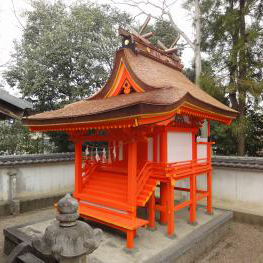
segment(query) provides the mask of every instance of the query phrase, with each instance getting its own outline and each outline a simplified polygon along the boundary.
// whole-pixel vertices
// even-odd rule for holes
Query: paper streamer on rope
[[[88,156],[90,154],[89,151],[89,147],[87,145],[85,151],[86,156]]]
[[[104,164],[106,161],[106,150],[104,147],[103,149],[102,160]]]
[[[111,147],[108,147],[108,163],[111,164],[112,163],[111,154]]]
[[[96,154],[95,158],[97,162],[101,159],[100,158],[98,152],[98,148],[96,148]]]
[[[114,160],[116,160],[116,153],[115,142],[114,140],[113,153]]]

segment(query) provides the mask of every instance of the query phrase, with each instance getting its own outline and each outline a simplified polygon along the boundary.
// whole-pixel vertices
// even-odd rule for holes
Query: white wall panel
[[[167,138],[168,142],[168,162],[176,162],[183,161],[192,160],[192,133],[182,132],[168,132]]]
[[[197,159],[200,159],[207,158],[207,145],[205,144],[197,144]]]

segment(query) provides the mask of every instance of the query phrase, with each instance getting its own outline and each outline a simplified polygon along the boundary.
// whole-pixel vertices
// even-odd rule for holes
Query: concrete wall
[[[74,188],[74,155],[65,154],[48,155],[23,157],[9,157],[6,159],[0,156],[0,206],[2,202],[9,203],[12,199],[25,200],[42,199],[56,196],[60,196],[68,192],[72,192]],[[226,157],[213,157],[213,204],[218,207],[222,207],[227,209],[242,211],[242,207],[261,209],[263,215],[263,160],[260,158],[248,158]],[[206,176],[198,176],[197,185],[199,189],[206,189]],[[184,182],[182,181],[176,185],[188,187],[188,181]],[[177,198],[179,193],[176,193]]]
[[[0,168],[0,201],[6,201],[10,200],[11,196],[11,180],[10,171],[16,172],[16,191],[15,198],[20,200],[35,199],[42,198],[50,196],[56,196],[64,194],[64,193],[73,191],[74,185],[74,167],[73,162],[58,162],[54,163],[32,164],[21,165],[12,167],[4,167]]]
[[[218,199],[224,200],[230,202],[241,202],[252,203],[262,205],[263,203],[263,171],[246,169],[221,167],[214,167],[213,172],[213,196]],[[201,176],[198,182],[198,187],[205,188],[206,182],[206,178]]]

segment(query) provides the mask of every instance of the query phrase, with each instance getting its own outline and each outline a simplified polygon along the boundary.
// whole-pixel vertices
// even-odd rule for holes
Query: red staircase
[[[83,187],[82,193],[87,201],[96,199],[99,204],[103,205],[107,205],[111,202],[114,202],[118,205],[113,205],[113,208],[120,209],[121,206],[128,204],[127,195],[128,184],[127,179],[127,174],[125,170],[120,168],[118,169],[109,167],[107,168],[105,167],[100,169],[98,168],[93,174],[89,175],[88,179]],[[138,175],[138,189],[140,189],[137,193],[137,206],[145,206],[155,188],[158,180],[150,178],[150,174],[151,170],[147,169],[149,165],[143,167],[142,171],[146,171]]]
[[[133,240],[136,233],[136,229],[147,225],[149,221],[141,218],[137,218],[133,207],[128,203],[128,180],[127,169],[119,167],[112,167],[108,165],[100,165],[95,167],[91,165],[87,165],[84,169],[85,176],[83,178],[82,192],[78,194],[76,193],[73,195],[80,200],[79,205],[79,213],[81,217],[102,223],[114,228],[116,228],[127,233],[127,248],[133,248]],[[149,166],[147,164],[137,176],[137,206],[145,206],[152,193],[155,189],[157,183],[157,179],[151,179]]]

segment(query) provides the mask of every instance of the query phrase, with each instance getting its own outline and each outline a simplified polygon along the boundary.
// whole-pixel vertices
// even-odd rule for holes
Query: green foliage
[[[178,34],[169,21],[163,20],[159,20],[154,24],[153,24],[152,28],[149,27],[148,31],[150,31],[151,30],[154,34],[154,36],[150,38],[150,41],[156,46],[158,46],[157,41],[159,40],[165,45],[169,48],[172,43],[173,43],[175,39]]]
[[[237,145],[236,136],[241,128],[245,132],[246,140],[246,154],[249,156],[262,156],[263,142],[263,118],[262,113],[252,111],[248,111],[247,117],[243,121],[239,119],[233,122],[232,126],[228,126],[217,123],[211,122],[211,135],[212,141],[216,141],[216,144],[214,150],[216,154],[221,155],[237,155]]]
[[[21,121],[16,120],[11,123],[8,121],[1,121],[0,124],[0,155],[26,154],[41,153],[45,150],[49,150],[48,146],[44,144],[43,135],[41,134],[33,134],[29,132],[27,128],[22,126]]]
[[[153,32],[155,34],[148,40],[155,46],[160,48],[158,44],[157,43],[159,39],[168,49],[174,41],[178,34],[176,30],[174,28],[169,21],[161,19],[159,20],[157,20],[154,24],[150,25],[149,24],[143,33]],[[183,49],[179,45],[178,50],[178,55],[180,56]]]
[[[249,124],[247,128],[247,132],[246,137],[247,137],[246,141],[246,145],[247,153],[250,156],[256,156],[261,155],[262,157],[262,152],[260,152],[263,148],[263,118],[262,113],[255,112],[253,111],[249,111],[248,118]]]
[[[202,41],[201,45],[202,51],[208,53],[208,58],[212,71],[203,74],[200,81],[201,86],[209,93],[231,107],[237,110],[240,114],[237,120],[233,121],[230,127],[223,130],[220,126],[216,127],[216,132],[227,132],[227,139],[224,134],[217,134],[218,141],[224,145],[226,153],[239,154],[239,155],[250,154],[256,155],[261,144],[259,134],[250,130],[259,129],[260,123],[260,114],[262,114],[262,104],[259,103],[263,90],[263,76],[262,72],[263,64],[263,53],[261,52],[263,44],[262,31],[263,22],[259,14],[262,14],[263,7],[260,0],[201,0],[202,25]],[[186,1],[189,7],[192,0]],[[232,150],[228,149],[232,145]]]
[[[55,146],[53,150],[53,152],[70,152],[74,151],[74,145],[69,141],[69,137],[66,132],[49,132],[48,135],[50,138],[50,142]]]
[[[98,5],[87,2],[78,2],[72,5],[68,6],[61,1],[56,1],[52,4],[44,0],[32,0],[32,10],[25,12],[26,23],[21,42],[17,42],[15,48],[13,55],[13,61],[4,75],[5,79],[11,87],[16,87],[26,99],[32,101],[37,112],[47,111],[59,108],[67,104],[84,98],[89,96],[99,89],[106,81],[113,65],[114,53],[120,45],[120,40],[117,31],[120,26],[124,27],[131,22],[131,18],[127,13],[114,9],[107,5]],[[50,133],[51,141],[55,143],[55,152],[68,151],[72,150],[71,144],[67,140],[67,135],[64,133]]]
[[[202,64],[202,72],[199,81],[199,85],[202,89],[215,98],[225,104],[228,105],[229,102],[228,101],[225,95],[225,89],[221,82],[216,78],[216,77],[209,61],[203,61]]]
[[[215,154],[220,155],[236,155],[237,151],[237,144],[236,139],[232,134],[230,127],[216,122],[211,122],[211,140],[216,142],[217,143],[213,146],[213,150]]]
[[[117,34],[117,28],[128,24],[132,21],[127,13],[121,12],[106,5],[99,6],[91,3],[77,3],[68,7],[62,1],[56,1],[53,5],[43,0],[32,1],[32,10],[25,13],[26,19],[26,25],[21,42],[17,43],[13,57],[13,62],[5,73],[5,78],[12,87],[17,87],[25,98],[33,100],[36,111],[43,111],[55,109],[71,102],[81,99],[90,95],[100,88],[106,80],[112,66],[115,50],[119,47],[120,41]]]

